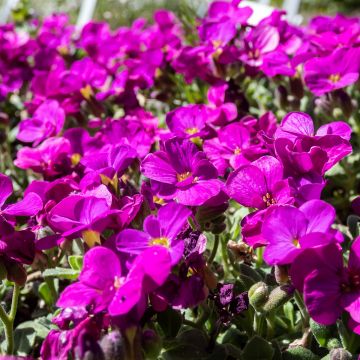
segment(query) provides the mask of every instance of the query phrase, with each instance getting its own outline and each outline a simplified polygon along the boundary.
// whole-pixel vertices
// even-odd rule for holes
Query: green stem
[[[225,277],[226,279],[230,272],[230,271],[229,267],[227,251],[227,246],[226,241],[222,241],[221,246],[221,251],[222,255],[223,263],[225,273]]]
[[[207,263],[210,265],[213,261],[215,258],[219,245],[220,239],[220,237],[217,233],[215,236],[213,248],[211,253],[208,259]]]
[[[0,319],[4,325],[6,341],[7,347],[6,352],[8,355],[12,355],[14,351],[14,334],[13,327],[18,305],[18,301],[20,293],[20,288],[18,284],[14,284],[12,299],[11,309],[9,314],[7,314],[3,307],[0,304]]]
[[[301,294],[296,290],[294,293],[294,298],[295,302],[298,307],[302,317],[303,325],[305,328],[309,326],[309,319],[310,321],[309,315],[307,311]]]

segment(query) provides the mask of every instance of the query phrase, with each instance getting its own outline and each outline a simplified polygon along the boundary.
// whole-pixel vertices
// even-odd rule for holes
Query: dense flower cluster
[[[7,352],[53,359],[178,359],[181,353],[201,359],[257,359],[253,352],[262,351],[263,358],[272,359],[275,352],[291,355],[295,348],[302,358],[316,358],[320,346],[308,344],[309,328],[321,346],[346,356],[360,348],[360,258],[358,181],[355,170],[360,133],[357,103],[360,62],[360,20],[356,18],[317,16],[305,27],[292,26],[278,9],[255,25],[249,25],[252,9],[235,0],[211,2],[206,15],[191,26],[166,10],[156,11],[152,25],[139,18],[132,26],[111,30],[106,23],[90,22],[79,32],[64,15],[53,15],[42,21],[27,22],[27,32],[12,25],[0,26],[0,65],[2,69],[0,89],[2,172],[0,176],[0,275],[8,287],[14,282],[13,300],[17,302],[18,287],[27,283],[36,297],[24,293],[28,314],[23,321],[48,314],[45,335],[34,334],[32,348],[25,351],[11,343],[13,318],[2,315],[7,337]],[[340,335],[330,326],[338,324]],[[28,310],[35,304],[38,314]]]

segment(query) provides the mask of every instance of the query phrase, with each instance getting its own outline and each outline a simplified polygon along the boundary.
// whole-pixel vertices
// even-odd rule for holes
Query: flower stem
[[[14,334],[13,327],[18,305],[18,301],[20,293],[20,288],[18,284],[14,284],[12,299],[11,309],[9,314],[7,314],[3,307],[0,304],[0,319],[4,325],[6,341],[7,347],[6,352],[8,355],[12,355],[14,351]]]
[[[217,234],[216,233],[215,237],[212,251],[208,259],[207,263],[210,265],[213,261],[215,258],[219,245],[220,240],[220,236]]]
[[[303,323],[304,328],[307,328],[309,325],[309,316],[301,294],[296,290],[294,293],[294,298],[295,302],[298,307],[302,317]]]

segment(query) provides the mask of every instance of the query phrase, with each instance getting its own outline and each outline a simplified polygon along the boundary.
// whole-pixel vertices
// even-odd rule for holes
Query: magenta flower
[[[331,91],[345,87],[354,83],[358,80],[359,75],[360,53],[359,48],[339,48],[330,55],[325,57],[311,59],[306,62],[304,67],[305,73],[304,79],[306,84],[315,95],[319,96]]]
[[[225,45],[231,41],[235,36],[239,27],[242,25],[247,25],[247,21],[253,12],[250,7],[238,7],[240,0],[234,0],[230,2],[226,1],[215,1],[210,4],[207,15],[199,28],[199,33],[200,39],[204,42],[210,42],[216,48]]]
[[[275,27],[267,25],[258,25],[250,31],[244,39],[244,49],[240,55],[240,59],[246,64],[252,67],[260,67],[263,63],[263,59],[264,55],[276,50],[279,44],[279,39],[280,39],[278,31]]]
[[[248,164],[250,161],[252,153],[250,142],[250,133],[241,123],[233,123],[221,128],[218,132],[218,137],[213,139],[207,140],[204,143],[203,149],[207,156],[217,168],[219,175],[223,176],[229,167],[236,169],[243,165]]]
[[[146,250],[135,259],[128,274],[123,274],[121,264],[117,255],[109,249],[102,247],[96,247],[92,249],[85,254],[83,268],[79,277],[79,281],[68,286],[62,293],[57,303],[58,306],[63,308],[77,306],[89,306],[92,312],[96,313],[107,310],[111,316],[115,316],[127,314],[130,310],[141,302],[144,303],[144,297],[149,293],[164,283],[170,272],[170,256],[166,249],[162,247],[155,246]],[[143,303],[142,312],[145,308]]]
[[[275,140],[274,145],[277,156],[281,159],[287,171],[296,175],[310,173],[322,175],[353,150],[349,142],[351,134],[351,130],[350,126],[343,122],[334,122],[321,126],[315,134],[313,121],[309,115],[299,112],[292,112],[285,116],[275,134]]]
[[[122,207],[111,209],[112,201],[111,195],[103,184],[97,190],[86,194],[72,194],[62,200],[51,209],[48,214],[47,221],[54,231],[61,233],[63,237],[73,238],[82,236],[87,244],[91,247],[96,243],[100,243],[100,233],[108,227],[120,228],[121,229],[130,223],[139,209],[141,202],[137,203],[133,201],[125,202]],[[134,197],[142,197],[138,195]]]
[[[105,175],[111,179],[117,174],[119,176],[123,175],[124,172],[137,156],[137,152],[131,146],[127,145],[120,145],[106,145],[95,154],[94,152],[90,152],[82,158],[80,162],[85,166],[87,171],[90,172],[96,171],[100,173]]]
[[[222,84],[217,84],[209,88],[207,96],[208,98],[209,105],[208,105],[211,110],[211,120],[209,120],[212,124],[218,126],[225,125],[236,118],[238,114],[236,105],[234,103],[226,101],[226,91],[228,88],[228,83]]]
[[[58,102],[53,100],[48,100],[41,104],[38,108],[34,113],[32,118],[21,121],[19,127],[19,132],[17,136],[18,139],[24,142],[33,142],[34,146],[36,146],[42,141],[50,137],[58,134],[62,130],[65,120],[65,114],[64,110],[60,107]]]
[[[174,199],[183,205],[196,206],[202,205],[211,198],[219,194],[222,189],[223,185],[221,181],[217,179],[218,174],[215,167],[209,161],[204,153],[198,150],[196,146],[191,142],[175,138],[166,141],[164,144],[164,150],[149,154],[143,161],[141,165],[141,170],[144,176],[148,177],[157,187],[158,196],[167,199]]]
[[[172,265],[178,263],[182,256],[184,251],[184,241],[177,236],[187,223],[187,219],[191,215],[191,211],[184,206],[173,202],[172,202],[159,209],[157,216],[150,215],[144,219],[144,231],[141,231],[133,229],[126,229],[120,232],[116,238],[116,246],[119,251],[131,254],[138,254],[150,247],[155,246],[162,246],[168,249],[171,257]]]
[[[359,334],[360,312],[360,240],[358,237],[351,246],[349,259],[347,267],[344,266],[342,253],[338,244],[332,244],[312,249],[308,249],[298,256],[292,265],[290,272],[293,283],[298,290],[304,292],[304,299],[310,315],[314,320],[321,324],[327,325],[334,324],[341,315],[344,310],[350,314],[352,326]]]
[[[43,207],[43,203],[39,195],[34,192],[29,192],[25,195],[23,200],[21,200],[14,204],[5,205],[6,200],[8,199],[13,192],[13,186],[10,178],[0,173],[0,215],[11,216],[32,216],[37,214]]]
[[[36,172],[44,174],[47,177],[51,177],[68,171],[70,167],[70,162],[68,155],[71,149],[69,141],[64,138],[50,138],[46,140],[36,148],[24,147],[19,150],[14,164],[20,168],[25,169],[31,169]]]
[[[268,241],[265,251],[264,256],[265,261],[271,265],[282,265],[291,263],[302,250],[307,248],[324,245],[328,243],[336,241],[335,235],[331,230],[331,226],[335,218],[335,211],[333,207],[325,202],[320,200],[311,200],[302,205],[299,209],[292,206],[280,206],[274,209],[265,219],[262,228],[262,237]]]
[[[199,137],[203,139],[211,136],[215,131],[207,125],[210,117],[210,112],[208,108],[204,105],[190,104],[190,105],[179,107],[174,110],[170,112],[166,115],[166,123],[171,133],[180,138],[188,138]]]
[[[294,201],[288,181],[283,178],[283,166],[277,159],[271,156],[264,156],[248,165],[243,166],[231,173],[227,181],[226,186],[227,192],[229,196],[237,201],[241,205],[258,209],[264,209],[275,204],[290,204]]]

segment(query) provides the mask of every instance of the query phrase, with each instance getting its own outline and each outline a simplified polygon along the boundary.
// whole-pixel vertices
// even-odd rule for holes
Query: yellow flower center
[[[95,231],[89,230],[84,230],[82,233],[82,237],[85,243],[91,248],[95,246],[95,244],[101,244],[100,235],[100,233]]]
[[[249,58],[253,59],[257,59],[260,55],[260,53],[259,49],[255,49],[253,52],[251,49],[248,53]]]
[[[239,155],[241,153],[241,149],[238,147],[234,150],[234,154],[237,155]]]
[[[336,74],[331,74],[329,77],[329,81],[333,83],[337,83],[341,78],[340,74],[338,73]]]
[[[192,175],[191,172],[185,172],[181,174],[177,174],[177,181],[180,182],[185,180],[191,176]]]
[[[115,289],[119,289],[123,283],[123,281],[120,277],[116,276],[115,275],[114,281],[114,285]]]
[[[275,199],[272,197],[270,193],[266,193],[262,198],[262,199],[266,205],[268,207],[276,203]]]
[[[81,155],[78,153],[74,153],[71,157],[71,162],[73,166],[75,166],[79,163],[81,159]]]
[[[296,238],[294,238],[292,242],[293,243],[295,247],[300,248],[299,240]]]
[[[194,127],[186,129],[186,133],[190,135],[193,135],[199,132],[199,129],[197,127]]]
[[[167,237],[161,237],[157,238],[154,238],[150,240],[149,244],[155,246],[153,245],[158,245],[163,246],[168,248],[169,246],[169,241]]]

